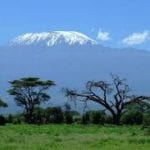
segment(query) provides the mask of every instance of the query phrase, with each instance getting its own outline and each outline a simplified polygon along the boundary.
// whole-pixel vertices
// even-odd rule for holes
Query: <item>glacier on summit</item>
[[[73,31],[54,31],[52,32],[31,33],[28,33],[21,35],[17,37],[12,41],[11,45],[36,45],[44,45],[49,47],[54,46],[60,44],[76,45],[74,44],[83,45],[88,44],[93,45],[97,44],[97,42],[86,35],[82,33]]]

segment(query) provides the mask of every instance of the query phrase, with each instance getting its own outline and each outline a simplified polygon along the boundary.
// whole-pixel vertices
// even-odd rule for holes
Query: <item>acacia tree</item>
[[[102,81],[88,81],[86,85],[86,90],[83,92],[77,92],[76,90],[66,89],[65,90],[65,95],[71,99],[72,100],[79,100],[86,103],[89,101],[92,101],[97,103],[104,107],[104,109],[110,113],[112,116],[114,125],[115,124],[120,124],[120,120],[122,115],[127,111],[126,107],[131,104],[137,103],[138,104],[145,102],[145,101],[150,99],[149,97],[145,96],[140,96],[130,95],[129,91],[130,91],[129,87],[126,83],[126,81],[125,79],[121,79],[119,76],[115,75],[111,75],[112,79],[112,82]]]
[[[42,104],[40,103],[48,101],[51,98],[46,92],[50,87],[55,85],[55,83],[54,82],[49,80],[43,81],[38,78],[34,77],[30,77],[26,78],[22,78],[19,80],[15,80],[10,82],[11,86],[11,87],[8,91],[9,94],[13,96],[15,100],[17,105],[23,107],[25,112],[25,118],[28,123],[32,123],[33,117],[33,113],[36,106]]]

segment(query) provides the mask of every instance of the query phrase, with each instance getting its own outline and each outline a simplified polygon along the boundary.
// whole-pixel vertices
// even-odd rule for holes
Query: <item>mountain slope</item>
[[[0,94],[3,98],[7,100],[9,105],[9,111],[12,107],[12,112],[15,108],[11,97],[9,97],[6,91],[9,87],[8,81],[28,76],[35,76],[39,77],[43,79],[50,79],[55,81],[57,85],[54,90],[50,90],[52,97],[52,104],[60,104],[65,100],[64,95],[60,92],[62,87],[69,87],[79,89],[83,89],[84,84],[89,80],[109,80],[110,78],[109,74],[112,73],[118,74],[122,77],[128,79],[128,82],[134,92],[138,94],[150,94],[150,86],[149,82],[150,72],[149,68],[150,62],[150,52],[142,51],[134,49],[118,49],[106,47],[96,44],[71,44],[64,42],[60,44],[56,42],[53,46],[41,46],[35,40],[32,44],[24,45],[17,43],[18,46],[11,46],[0,48],[0,55],[1,57],[0,62],[1,74],[0,83],[1,87]]]

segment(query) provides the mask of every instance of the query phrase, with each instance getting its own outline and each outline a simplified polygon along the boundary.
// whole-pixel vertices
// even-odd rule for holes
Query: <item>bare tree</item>
[[[120,79],[120,77],[116,75],[111,75],[112,79],[112,83],[110,83],[106,81],[88,81],[86,85],[86,91],[84,92],[78,92],[75,90],[65,89],[65,95],[69,98],[75,100],[79,100],[86,103],[89,101],[92,101],[97,103],[104,107],[104,109],[110,113],[112,116],[114,125],[115,124],[120,124],[120,120],[122,115],[127,111],[126,106],[132,104],[137,103],[139,104],[145,101],[150,99],[149,97],[145,96],[140,96],[130,95],[130,91],[129,87],[126,83],[126,80],[124,79]]]

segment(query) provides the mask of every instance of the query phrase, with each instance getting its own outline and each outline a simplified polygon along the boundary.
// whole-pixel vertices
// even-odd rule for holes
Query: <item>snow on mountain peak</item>
[[[19,36],[14,39],[11,44],[14,45],[35,45],[39,44],[49,46],[49,47],[60,44],[65,44],[72,45],[77,44],[82,45],[89,44],[93,45],[97,44],[97,42],[84,34],[79,32],[71,31],[54,31],[52,32],[33,33],[27,33]]]

